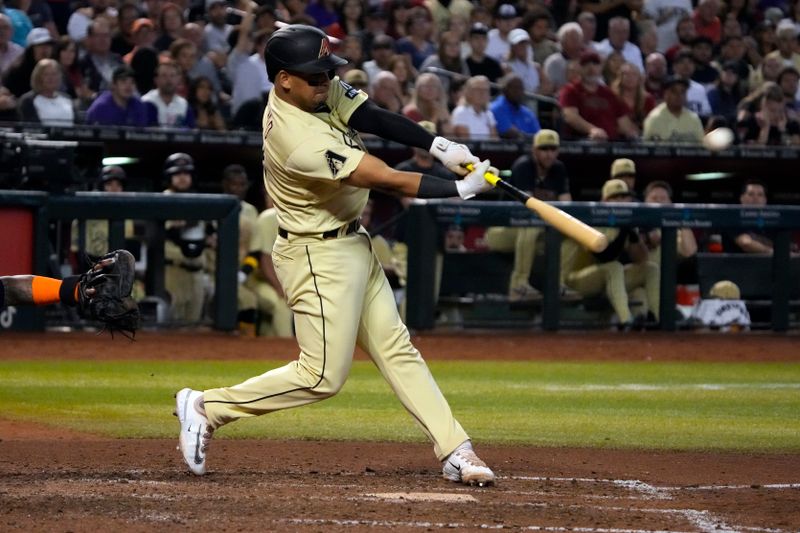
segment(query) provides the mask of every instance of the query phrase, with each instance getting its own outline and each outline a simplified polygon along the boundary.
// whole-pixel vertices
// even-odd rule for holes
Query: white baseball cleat
[[[206,473],[206,452],[214,431],[209,425],[206,416],[197,410],[196,405],[198,398],[202,396],[202,392],[185,388],[176,393],[176,410],[174,414],[178,417],[180,424],[179,444],[177,448],[182,452],[183,458],[193,474],[202,475]]]
[[[443,477],[451,481],[482,487],[494,484],[495,479],[495,475],[491,469],[476,455],[470,444],[470,447],[460,447],[450,454],[443,464]]]

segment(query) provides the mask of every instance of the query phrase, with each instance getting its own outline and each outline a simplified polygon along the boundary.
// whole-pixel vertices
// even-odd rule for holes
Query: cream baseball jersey
[[[366,94],[349,86],[337,77],[332,80],[325,108],[314,114],[307,113],[277,97],[273,88],[263,118],[264,156],[264,177],[267,190],[277,209],[280,227],[295,235],[316,234],[337,228],[359,217],[368,199],[369,190],[341,184],[341,180],[348,177],[357,167],[365,153],[365,148],[357,133],[346,125],[354,110],[367,100]]]

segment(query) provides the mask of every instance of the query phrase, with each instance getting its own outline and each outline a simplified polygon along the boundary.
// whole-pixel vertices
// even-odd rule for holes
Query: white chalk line
[[[539,386],[533,384],[517,385],[518,388],[531,389],[538,389],[550,392],[611,391],[626,391],[637,392],[694,390],[709,391],[746,390],[752,389],[757,390],[800,390],[800,383],[690,383],[657,385],[653,384],[631,383],[621,383],[619,384],[595,384],[573,385],[561,385],[543,384]]]
[[[314,525],[318,526],[323,525],[348,526],[353,527],[359,526],[393,528],[403,527],[414,528],[464,529],[465,528],[494,530],[507,529],[534,531],[549,531],[553,532],[572,531],[584,533],[693,533],[673,530],[659,530],[615,528],[573,527],[526,525],[528,526],[507,526],[500,524],[470,524],[458,522],[399,521],[385,520],[353,520],[310,518],[290,518],[274,520],[273,522],[305,526]]]
[[[656,486],[637,480],[624,480],[618,479],[596,478],[554,477],[540,476],[506,476],[505,479],[533,481],[547,481],[576,483],[606,483],[628,488],[655,495],[664,492],[669,492],[689,490],[699,491],[718,490],[741,490],[750,489],[754,490],[763,489],[773,490],[800,489],[800,483],[747,484],[731,485],[673,486]],[[670,495],[663,499],[671,499]]]

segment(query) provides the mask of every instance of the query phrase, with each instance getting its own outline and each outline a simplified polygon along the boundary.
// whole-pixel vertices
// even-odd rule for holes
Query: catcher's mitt
[[[138,306],[131,296],[135,273],[134,268],[135,260],[127,250],[116,250],[101,257],[90,270],[79,277],[77,307],[80,316],[102,322],[112,335],[116,330],[132,340],[139,325],[139,311]]]

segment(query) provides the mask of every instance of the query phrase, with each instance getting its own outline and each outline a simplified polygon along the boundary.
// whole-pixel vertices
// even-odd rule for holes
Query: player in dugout
[[[467,147],[434,135],[404,116],[377,108],[365,93],[346,84],[333,73],[347,61],[331,53],[327,34],[307,25],[288,25],[274,32],[267,42],[265,52],[268,76],[274,84],[263,118],[265,186],[276,207],[279,229],[272,253],[275,272],[292,311],[300,353],[297,360],[236,385],[202,391],[185,388],[176,393],[176,411],[180,424],[179,450],[193,474],[206,473],[206,452],[213,432],[236,420],[308,404],[334,396],[346,382],[357,344],[369,355],[399,399],[431,441],[445,478],[451,481],[482,486],[494,483],[495,473],[475,454],[469,436],[455,417],[399,316],[392,289],[373,251],[369,235],[358,220],[373,187],[419,198],[470,198],[492,188],[483,177],[491,164],[474,156]],[[381,160],[367,153],[357,132],[374,134],[411,146],[426,149],[463,179],[447,180],[426,174],[393,170]]]

